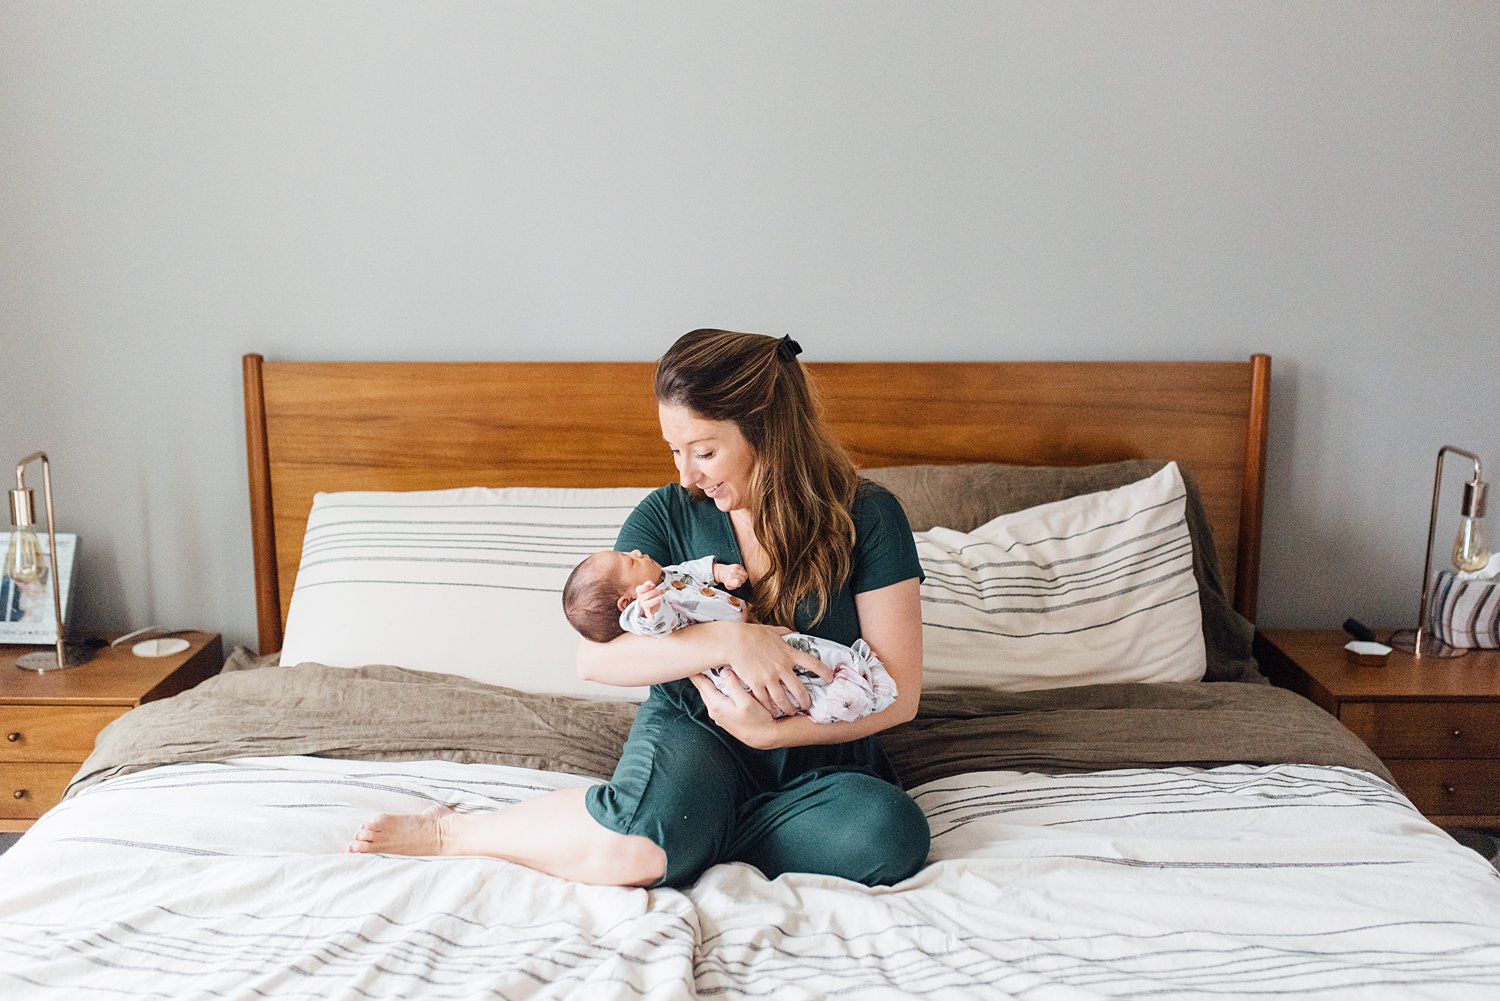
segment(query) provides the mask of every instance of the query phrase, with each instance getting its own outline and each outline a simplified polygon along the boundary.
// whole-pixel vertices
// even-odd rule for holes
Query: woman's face
[[[754,450],[734,422],[707,420],[686,406],[659,404],[659,417],[664,439],[669,444],[683,487],[701,492],[710,498],[720,510],[726,512],[749,508],[749,487],[755,460]]]

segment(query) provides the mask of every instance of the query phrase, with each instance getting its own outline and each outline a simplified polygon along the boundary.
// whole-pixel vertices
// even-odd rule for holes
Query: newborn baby
[[[748,604],[714,585],[732,589],[743,585],[748,578],[743,566],[719,563],[711,556],[665,568],[636,549],[628,553],[606,550],[589,556],[575,568],[564,587],[563,606],[569,621],[582,636],[595,642],[607,642],[626,631],[656,637],[699,622],[748,619]],[[862,638],[849,646],[801,633],[790,633],[782,639],[834,669],[834,677],[827,682],[804,670],[797,671],[813,703],[804,713],[817,722],[852,720],[887,708],[898,694],[893,679]],[[725,666],[704,673],[726,695]]]

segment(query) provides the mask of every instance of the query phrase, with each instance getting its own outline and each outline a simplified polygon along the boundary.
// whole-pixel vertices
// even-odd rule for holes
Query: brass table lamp
[[[1464,484],[1460,524],[1452,552],[1452,563],[1459,571],[1472,571],[1484,568],[1492,554],[1484,527],[1488,484],[1482,479],[1482,464],[1478,455],[1450,445],[1443,445],[1438,454],[1424,567],[1417,629],[1394,632],[1388,642],[1393,647],[1410,652],[1417,657],[1457,657],[1469,652],[1464,648],[1454,647],[1434,637],[1428,629],[1429,608],[1431,597],[1432,550],[1436,530],[1445,454],[1450,452],[1468,458],[1473,464],[1473,477]]]
[[[65,624],[62,606],[49,460],[44,452],[37,451],[21,459],[16,466],[17,487],[9,492],[11,523],[14,528],[6,555],[4,573],[18,584],[35,583],[50,574],[56,625],[55,653],[37,652],[24,654],[17,659],[16,667],[37,671],[56,670],[85,663],[93,658],[93,650],[81,647],[67,648],[65,640]],[[36,515],[34,491],[26,487],[24,478],[25,466],[34,460],[40,460],[42,467],[50,565],[44,557],[35,528]]]

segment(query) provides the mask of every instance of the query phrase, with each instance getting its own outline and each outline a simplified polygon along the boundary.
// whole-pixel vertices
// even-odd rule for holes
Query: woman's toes
[[[434,855],[442,853],[441,819],[453,809],[440,804],[418,814],[381,814],[361,826],[350,843],[350,850],[362,853],[417,855]]]

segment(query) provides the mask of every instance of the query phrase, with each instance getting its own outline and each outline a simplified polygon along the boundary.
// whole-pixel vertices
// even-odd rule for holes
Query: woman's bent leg
[[[752,863],[772,880],[784,872],[805,872],[837,876],[873,886],[894,884],[916,873],[924,865],[930,846],[930,828],[919,806],[899,788],[863,772],[846,771],[806,775],[782,790],[758,798],[744,817],[732,857]]]
[[[569,788],[543,794],[488,814],[462,814],[442,806],[416,815],[382,815],[362,826],[348,849],[353,852],[428,855],[488,856],[508,860],[548,874],[578,882],[619,886],[643,886],[655,883],[666,871],[666,854],[648,838],[609,831],[590,815],[584,804],[585,788]]]
[[[719,736],[678,709],[648,701],[641,706],[610,783],[547,793],[488,814],[459,814],[444,806],[410,815],[382,815],[363,826],[348,847],[350,851],[418,855],[481,855],[501,858],[574,881],[607,885],[687,885],[709,866],[724,859],[735,835],[740,806],[751,794],[745,766]]]
[[[665,851],[666,863],[660,885],[679,887],[692,883],[707,867],[725,859],[734,840],[741,806],[753,793],[747,767],[726,744],[726,739],[677,709],[657,709],[649,701],[642,706],[611,781],[586,790],[586,805],[591,815],[604,827],[627,835],[637,835]]]

